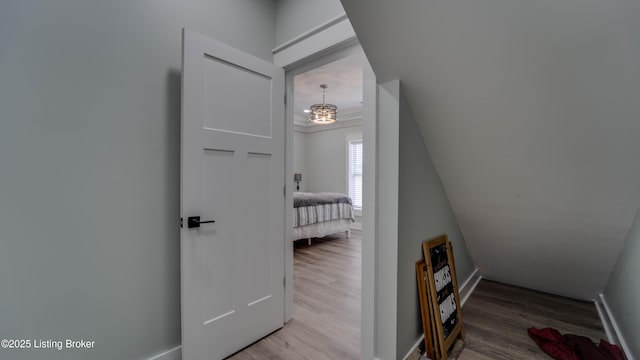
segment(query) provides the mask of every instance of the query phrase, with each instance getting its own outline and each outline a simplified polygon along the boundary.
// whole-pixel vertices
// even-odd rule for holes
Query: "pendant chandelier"
[[[322,104],[315,104],[310,107],[310,122],[317,124],[331,124],[337,121],[337,106],[330,104],[325,104],[325,92],[328,87],[325,83],[319,86],[323,89],[323,97]]]

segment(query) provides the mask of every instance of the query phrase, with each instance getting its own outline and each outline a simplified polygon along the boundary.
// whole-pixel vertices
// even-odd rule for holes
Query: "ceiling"
[[[363,53],[359,51],[346,57],[300,74],[294,77],[294,120],[296,124],[304,126],[312,126],[304,110],[315,104],[322,103],[322,93],[321,84],[329,85],[326,91],[325,102],[338,106],[338,121],[352,118],[359,115],[362,111]]]
[[[640,2],[623,0],[601,1],[566,0],[517,1],[477,0],[438,0],[391,2],[384,0],[341,0],[379,82],[400,78],[405,94],[446,190],[476,267],[489,279],[582,299],[592,299],[604,289],[640,202],[640,73]]]

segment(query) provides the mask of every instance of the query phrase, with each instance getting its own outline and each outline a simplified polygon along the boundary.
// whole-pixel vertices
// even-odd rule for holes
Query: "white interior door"
[[[181,230],[182,288],[182,324],[183,360],[223,358],[283,326],[284,316],[284,145],[284,70],[272,64],[184,28],[183,33],[182,95],[181,210],[183,225]],[[200,221],[215,220],[215,223],[204,223],[190,229],[188,217],[200,216]]]

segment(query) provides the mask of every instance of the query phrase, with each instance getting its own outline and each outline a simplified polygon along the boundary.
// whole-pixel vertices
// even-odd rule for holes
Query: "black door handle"
[[[200,220],[200,216],[195,216],[191,217],[188,217],[188,228],[199,228],[200,226],[200,224],[209,223],[215,223],[215,220],[201,221]]]

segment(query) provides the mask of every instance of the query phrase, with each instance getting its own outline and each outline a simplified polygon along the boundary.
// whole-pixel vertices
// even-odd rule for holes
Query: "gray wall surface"
[[[276,0],[276,15],[277,19],[276,32],[276,45],[281,45],[294,38],[344,13],[344,10],[339,0],[324,0],[320,1],[314,0]]]
[[[475,268],[438,173],[435,168],[401,87],[400,98],[399,199],[398,212],[398,284],[397,299],[398,315],[397,344],[397,359],[401,359],[415,343],[422,333],[421,310],[419,305],[415,271],[415,262],[423,258],[422,242],[446,233],[453,246],[457,277],[459,286],[471,275]]]
[[[400,114],[399,105],[400,83],[397,79],[378,85],[377,154],[376,203],[376,253],[375,322],[375,356],[379,359],[396,359],[397,327],[397,296],[398,242],[399,142],[399,120]]]
[[[0,3],[0,214],[0,338],[21,339],[83,339],[96,341],[94,350],[33,350],[12,351],[0,349],[0,359],[142,359],[180,344],[180,292],[179,195],[181,27],[188,27],[270,61],[275,43],[275,7],[272,1],[253,0],[181,1],[39,1],[4,1]]]
[[[623,336],[632,353],[628,355],[636,359],[640,358],[640,314],[640,281],[637,279],[640,274],[640,209],[639,209],[616,264],[604,294],[607,302],[619,326]]]
[[[362,134],[362,125],[348,127],[310,133],[294,132],[294,172],[302,172],[302,181],[300,185],[300,191],[317,192],[329,192],[348,193],[347,174],[347,145],[346,138],[348,134]],[[357,222],[361,222],[361,216],[355,216]]]
[[[308,190],[314,192],[332,192],[347,193],[348,189],[347,178],[347,142],[346,138],[347,134],[356,133],[362,134],[362,126],[355,126],[305,134],[306,136],[306,171],[308,176],[306,179]]]
[[[604,289],[633,220],[640,196],[640,120],[640,40],[640,1],[619,0],[605,1],[559,0],[525,1],[469,0],[392,1],[383,0],[341,0],[358,38],[380,82],[400,78],[405,94],[444,186],[474,262],[485,278],[576,298],[593,299]]]
[[[294,173],[302,173],[302,180],[299,185],[300,187],[300,191],[307,191],[308,178],[310,178],[309,174],[307,171],[306,160],[307,162],[307,141],[306,143],[307,134],[301,132],[293,131],[293,165]],[[294,186],[296,185],[294,181]]]

